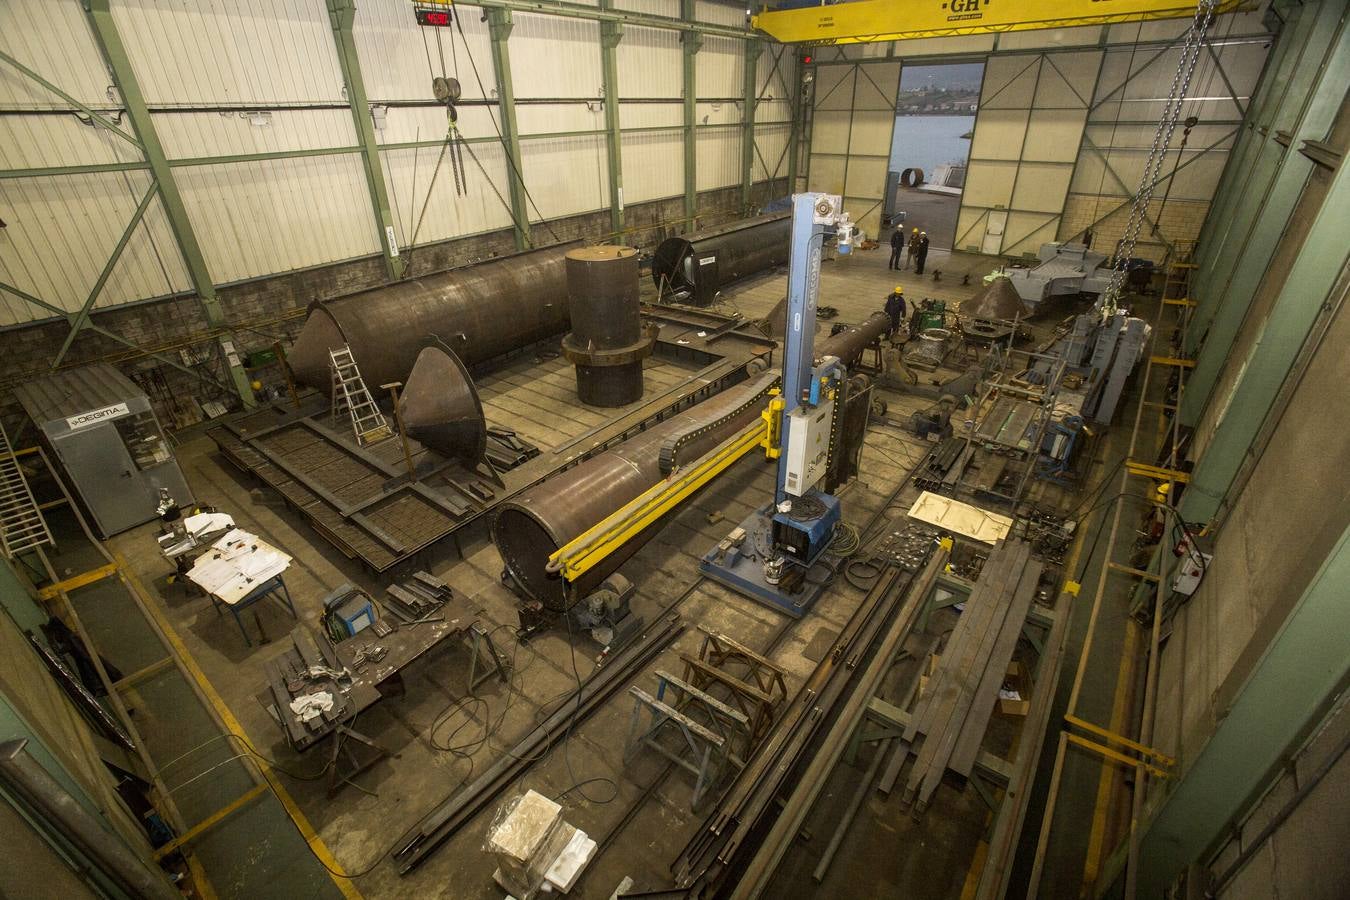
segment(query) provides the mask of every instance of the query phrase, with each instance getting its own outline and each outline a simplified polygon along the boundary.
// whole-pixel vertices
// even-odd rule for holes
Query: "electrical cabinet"
[[[829,459],[834,407],[834,400],[828,400],[814,407],[800,406],[789,413],[785,418],[787,437],[785,481],[784,488],[787,493],[794,496],[801,496],[820,481],[826,471]]]

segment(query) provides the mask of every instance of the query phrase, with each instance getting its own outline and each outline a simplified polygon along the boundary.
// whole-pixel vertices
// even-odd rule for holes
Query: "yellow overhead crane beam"
[[[752,17],[751,25],[781,42],[828,45],[967,35],[1193,17],[1198,4],[1181,0],[903,0],[859,0],[852,2],[762,12]],[[1222,0],[1215,4],[1215,13],[1229,12],[1243,5],[1247,0]]]

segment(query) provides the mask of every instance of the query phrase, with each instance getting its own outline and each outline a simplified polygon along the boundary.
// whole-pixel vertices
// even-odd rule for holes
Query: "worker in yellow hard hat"
[[[904,267],[907,271],[914,264],[920,232],[919,228],[914,227],[910,236],[908,244],[906,262]]]
[[[906,302],[903,295],[903,286],[897,285],[892,293],[886,298],[884,310],[891,320],[891,328],[890,333],[893,335],[898,332],[905,318],[906,308]]]

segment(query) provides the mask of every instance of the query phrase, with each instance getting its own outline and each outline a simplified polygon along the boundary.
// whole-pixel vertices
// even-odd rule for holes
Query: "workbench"
[[[251,647],[252,643],[240,617],[240,612],[271,595],[284,603],[293,618],[298,618],[282,575],[290,565],[291,557],[249,532],[234,527],[197,558],[187,573],[187,578],[209,596],[218,615],[222,606],[229,609],[247,645]],[[268,641],[260,618],[254,610],[262,643]]]
[[[392,753],[353,727],[356,718],[388,696],[402,695],[402,671],[449,639],[460,638],[472,649],[466,692],[471,694],[484,679],[496,675],[506,682],[508,663],[499,655],[489,633],[475,617],[473,604],[458,592],[431,616],[412,622],[401,622],[382,612],[379,621],[395,629],[381,636],[373,625],[337,645],[299,625],[292,632],[292,647],[278,658],[265,664],[267,683],[262,695],[293,749],[301,753],[327,740],[332,742],[328,767],[328,792],[331,797],[339,787]],[[332,707],[307,720],[293,710],[291,703],[320,692],[331,696]],[[352,752],[351,740],[363,745],[373,753],[362,761]],[[349,768],[340,769],[340,758],[346,753]]]

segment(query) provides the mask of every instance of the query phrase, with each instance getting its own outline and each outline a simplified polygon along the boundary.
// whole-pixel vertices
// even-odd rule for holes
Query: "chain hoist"
[[[1140,185],[1134,196],[1125,230],[1117,248],[1112,276],[1100,302],[1104,315],[1116,313],[1125,282],[1129,262],[1134,250],[1165,161],[1207,33],[1215,18],[1218,0],[1199,0],[1193,21],[1182,44],[1181,55],[1141,177]]]

